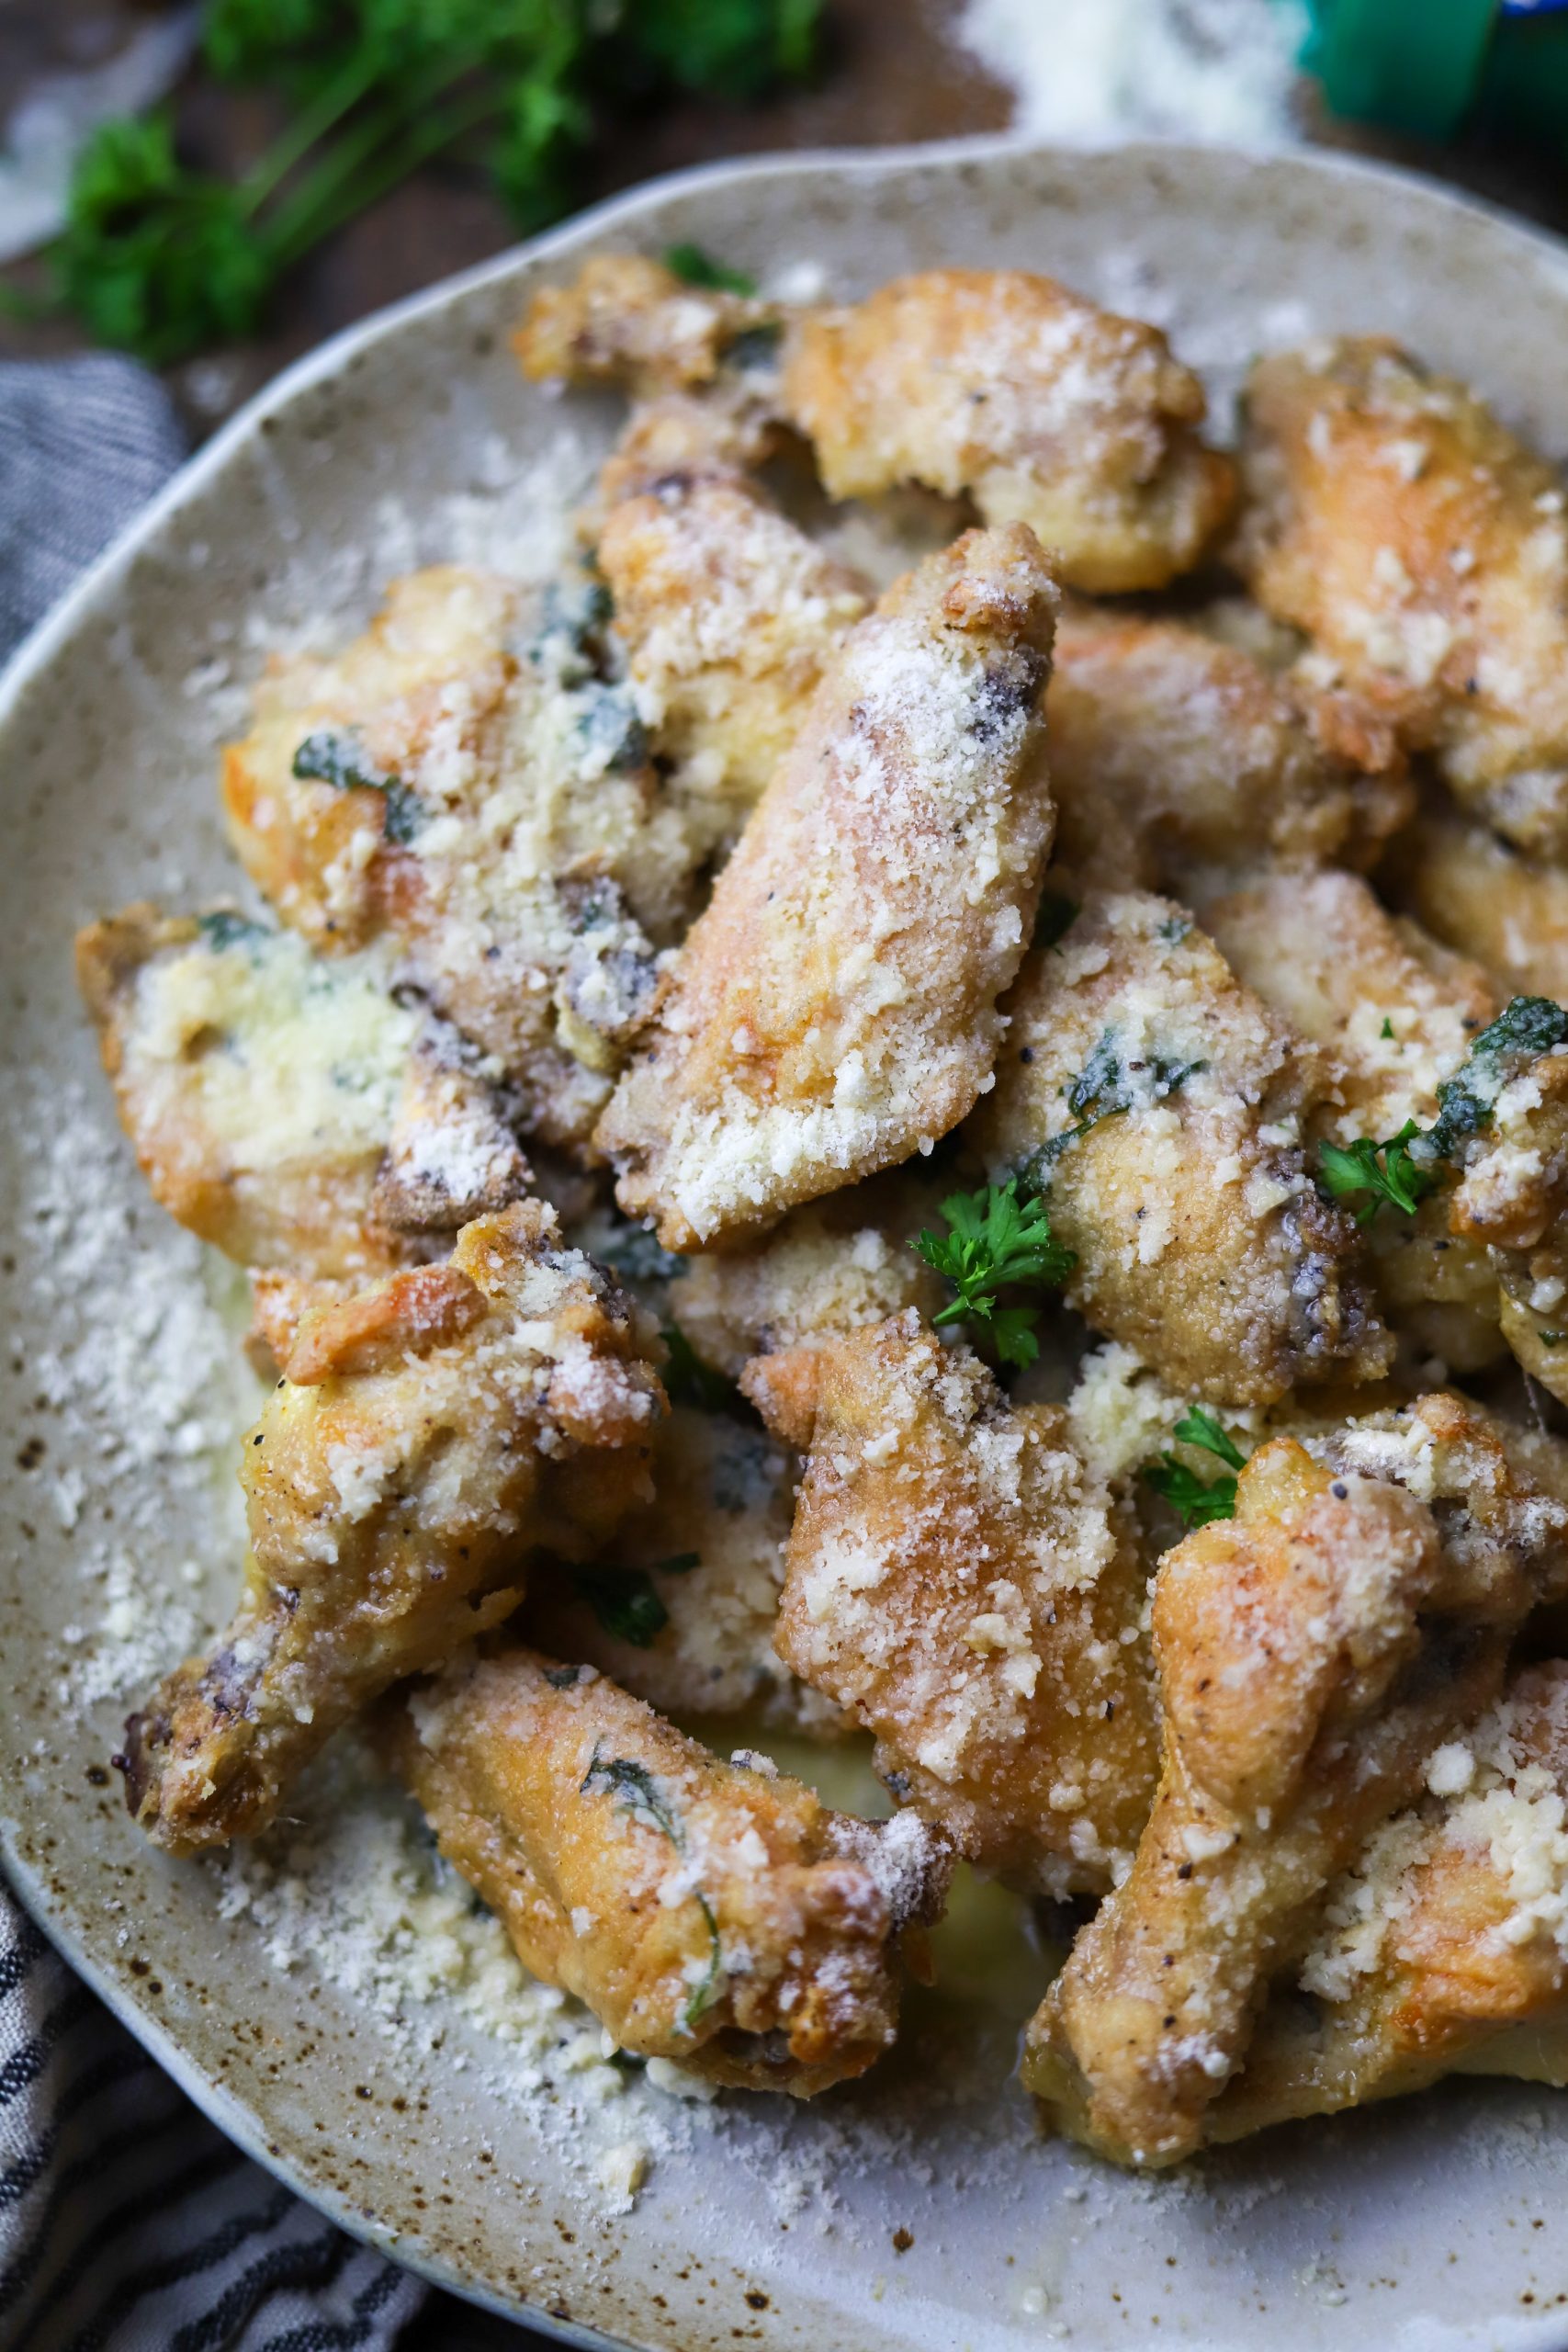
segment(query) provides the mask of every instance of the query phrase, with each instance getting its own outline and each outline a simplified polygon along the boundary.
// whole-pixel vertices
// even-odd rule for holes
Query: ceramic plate
[[[269,1849],[232,1863],[170,1864],[140,1841],[106,1767],[127,1704],[226,1603],[240,1557],[231,1442],[249,1408],[225,1279],[141,1194],[73,995],[69,948],[79,922],[141,895],[181,908],[237,888],[214,806],[214,754],[267,647],[357,628],[386,579],[419,561],[471,554],[540,571],[613,424],[615,404],[525,387],[505,345],[527,293],[600,248],[697,240],[780,290],[859,295],[895,272],[938,263],[1028,265],[1165,325],[1224,404],[1250,353],[1327,329],[1386,330],[1474,380],[1554,455],[1568,450],[1568,264],[1545,239],[1418,183],[1317,155],[1272,160],[1156,145],[1078,153],[990,144],[728,166],[657,186],[353,332],[295,369],[205,451],[30,644],[0,690],[6,851],[0,862],[0,961],[7,997],[5,1273],[11,1335],[0,1497],[0,1838],[16,1883],[78,1967],[229,2133],[344,2224],[464,2293],[587,2343],[982,2352],[1065,2337],[1082,2352],[1156,2345],[1547,2352],[1568,2344],[1568,2098],[1477,2083],[1266,2139],[1153,2183],[1125,2178],[1038,2136],[1010,2076],[1016,2030],[1040,1988],[1038,1956],[950,1952],[949,1977],[984,1979],[977,2030],[928,2001],[886,2070],[816,2105],[692,2099],[617,2072],[571,2007],[525,1986],[397,1802],[361,1791],[351,1749],[318,1775]]]

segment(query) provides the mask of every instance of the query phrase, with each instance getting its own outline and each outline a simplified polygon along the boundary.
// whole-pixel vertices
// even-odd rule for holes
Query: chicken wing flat
[[[969,1129],[995,1182],[1016,1176],[1048,1195],[1054,1235],[1077,1254],[1065,1294],[1099,1330],[1133,1347],[1174,1386],[1235,1403],[1266,1403],[1302,1383],[1375,1378],[1389,1361],[1390,1345],[1363,1293],[1350,1220],[1321,1199],[1304,1166],[1303,1129],[1329,1084],[1319,1057],[1241,985],[1188,912],[1171,901],[1142,892],[1092,892],[1078,910],[1066,900],[1066,926],[1055,944],[1034,947],[1005,1007],[1010,1023],[995,1085]]]
[[[765,1238],[747,1247],[693,1257],[671,1295],[674,1321],[703,1360],[734,1380],[753,1357],[793,1351],[883,1321],[909,1306],[933,1317],[946,1300],[942,1281],[910,1246],[917,1233],[932,1221],[942,1187],[921,1180],[910,1170],[896,1170],[793,1211]]]
[[[1410,910],[1433,936],[1487,968],[1506,993],[1515,992],[1568,1001],[1568,874],[1562,866],[1535,860],[1510,846],[1486,828],[1434,809],[1427,810],[1401,849],[1397,873],[1390,876]]]
[[[1392,341],[1370,336],[1325,342],[1258,361],[1247,389],[1242,468],[1247,502],[1239,539],[1240,561],[1260,603],[1311,638],[1314,683],[1346,690],[1412,750],[1430,751],[1457,797],[1521,846],[1558,859],[1568,854],[1568,547],[1562,492],[1551,469],[1516,441],[1465,385],[1428,371]]]
[[[651,767],[630,686],[606,675],[604,589],[584,577],[534,593],[482,572],[448,567],[418,573],[394,586],[381,617],[335,661],[303,656],[276,665],[258,688],[253,733],[226,752],[223,793],[241,859],[286,922],[329,951],[385,941],[436,1010],[498,1062],[521,1092],[530,1130],[555,1144],[581,1148],[604,1101],[624,1041],[649,1008],[657,978],[656,945],[674,939],[691,910],[694,872],[706,850]]]
[[[77,939],[77,968],[124,1125],[155,1198],[178,1220],[243,1264],[313,1280],[363,1277],[429,1254],[424,1242],[524,1194],[530,1176],[499,1096],[454,1033],[388,993],[386,967],[367,956],[318,959],[297,934],[273,932],[228,911],[183,920],[142,905],[85,929]]]
[[[789,1674],[773,1645],[797,1470],[793,1455],[752,1422],[730,1414],[676,1404],[653,1437],[652,1502],[627,1513],[604,1556],[558,1577],[536,1578],[526,1613],[530,1636],[557,1655],[588,1662],[660,1711],[683,1718],[748,1714],[772,1725],[831,1736],[845,1727],[837,1710]]]
[[[790,746],[834,653],[871,605],[871,591],[852,571],[827,557],[738,467],[705,454],[706,414],[688,422],[693,403],[666,401],[634,421],[630,439],[610,458],[595,548],[639,708],[659,752],[675,763],[675,789],[709,809],[716,841],[733,837]]]
[[[779,307],[716,288],[692,286],[662,264],[642,255],[608,254],[591,257],[570,285],[544,288],[535,295],[512,344],[525,377],[536,381],[603,382],[649,394],[710,386],[734,360],[741,337],[765,348],[778,336]]]
[[[1101,1890],[1128,1864],[1153,1796],[1156,1765],[1154,1694],[1142,1624],[1147,1574],[1106,1491],[1084,1469],[1061,1411],[1043,1405],[1012,1409],[984,1366],[965,1351],[947,1350],[913,1311],[812,1350],[804,1388],[784,1355],[761,1360],[748,1386],[808,1458],[788,1548],[777,1647],[794,1672],[856,1716],[877,1736],[876,1767],[897,1799],[942,1828],[964,1857],[1032,1892]]]
[[[720,2084],[808,2096],[869,2067],[895,2038],[900,1940],[940,1908],[947,1868],[941,1843],[912,1818],[869,1825],[826,1810],[809,1791],[750,1751],[727,1765],[589,1667],[559,1666],[523,1649],[457,1667],[397,1708],[387,1743],[449,1859],[499,1915],[529,1972],[578,1995],[625,2050],[676,2061]]]
[[[1190,901],[1195,886],[1271,859],[1368,862],[1410,813],[1414,794],[1402,775],[1366,775],[1314,741],[1298,699],[1252,653],[1180,622],[1068,610],[1058,628],[1046,707],[1052,777],[1066,830],[1076,825],[1092,841],[1109,804],[1153,861],[1149,879]]]
[[[1439,1747],[1426,1768],[1428,1792],[1416,1807],[1388,1822],[1327,1896],[1322,1927],[1292,1987],[1276,1989],[1254,2032],[1244,2072],[1227,2086],[1208,2123],[1211,2141],[1236,2138],[1280,2121],[1420,2089],[1450,2072],[1506,2075],[1562,2085],[1568,2078],[1568,1668],[1559,1662],[1524,1670],[1468,1737]]]
[[[1282,1436],[1261,1447],[1240,1472],[1235,1517],[1199,1529],[1165,1557],[1155,1584],[1154,1638],[1163,1717],[1160,1787],[1132,1871],[1085,1930],[1031,2027],[1023,2074],[1062,2128],[1122,2163],[1166,2165],[1202,2145],[1214,2103],[1242,2064],[1265,1989],[1308,1948],[1325,1890],[1386,1819],[1416,1800],[1433,1749],[1475,1721],[1499,1694],[1510,1641],[1530,1608],[1560,1592],[1568,1575],[1568,1513],[1561,1471],[1454,1396],[1436,1395],[1304,1446]]]
[[[660,1241],[674,1250],[720,1242],[931,1145],[964,1117],[988,1079],[1000,1031],[996,1001],[1018,970],[1053,825],[1040,718],[1056,599],[1053,574],[1030,531],[1017,526],[966,535],[895,584],[849,638],[682,950],[657,1015],[601,1121],[596,1139],[618,1168],[617,1197],[628,1216],[656,1216]]]
[[[651,1340],[625,1298],[582,1254],[562,1248],[553,1211],[532,1200],[468,1225],[446,1264],[413,1268],[304,1318],[281,1382],[241,1450],[253,1554],[237,1614],[207,1653],[176,1668],[128,1725],[124,1769],[129,1808],[154,1842],[177,1854],[265,1828],[290,1781],[342,1723],[400,1677],[435,1666],[518,1605],[530,1555],[541,1548],[578,1557],[598,1547],[628,1505],[647,1498],[650,1438],[664,1398],[646,1351]]]
[[[1091,594],[1161,587],[1199,561],[1234,503],[1234,468],[1198,437],[1207,406],[1199,379],[1174,360],[1159,330],[1102,311],[1049,278],[1023,272],[934,270],[893,280],[859,305],[807,312],[791,330],[784,363],[783,410],[812,444],[825,487],[834,498],[866,497],[912,480],[948,495],[969,492],[987,524],[1025,522],[1059,558],[1066,583]]]

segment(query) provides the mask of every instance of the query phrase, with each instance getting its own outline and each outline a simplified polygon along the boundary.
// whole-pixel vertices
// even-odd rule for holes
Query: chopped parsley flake
[[[616,1807],[633,1820],[663,1834],[680,1854],[685,1853],[685,1836],[678,1815],[665,1801],[650,1770],[637,1760],[624,1758],[603,1759],[597,1747],[579,1789],[585,1793],[609,1792]],[[709,1950],[705,1970],[683,2006],[682,2023],[688,2033],[718,1996],[723,1968],[721,1942],[710,1901],[700,1889],[694,1895],[708,1933]]]
[[[645,1570],[611,1565],[596,1565],[576,1570],[573,1577],[577,1590],[606,1633],[638,1648],[649,1649],[670,1622],[668,1612]]]
[[[663,257],[666,266],[685,284],[705,289],[726,291],[742,297],[754,297],[758,291],[755,279],[716,259],[697,244],[689,242],[677,243],[666,249]]]

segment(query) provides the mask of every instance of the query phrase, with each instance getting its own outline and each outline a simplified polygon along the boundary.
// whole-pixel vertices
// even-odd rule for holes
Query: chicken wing
[[[1488,968],[1502,989],[1568,1001],[1568,871],[1528,857],[1486,829],[1430,808],[1401,847],[1397,871],[1389,876],[1411,911],[1434,936]]]
[[[1244,2071],[1226,2086],[1208,2122],[1211,2142],[1237,2138],[1286,2119],[1325,2112],[1421,2088],[1451,2072],[1509,2075],[1562,2085],[1568,2075],[1568,1665],[1554,1663],[1525,1670],[1468,1737],[1440,1746],[1426,1767],[1428,1795],[1384,1826],[1326,1898],[1322,1926],[1292,1986],[1276,1988],[1252,2038]]]
[[[341,1724],[399,1678],[436,1665],[518,1605],[530,1555],[540,1548],[580,1557],[600,1545],[628,1505],[647,1498],[649,1442],[664,1398],[647,1353],[652,1340],[622,1295],[581,1253],[563,1249],[553,1211],[531,1200],[467,1226],[447,1263],[404,1270],[374,1288],[307,1317],[296,1335],[282,1381],[241,1450],[253,1553],[237,1613],[209,1651],[176,1668],[128,1725],[123,1768],[129,1808],[154,1842],[177,1854],[265,1828],[294,1776]]]
[[[910,1246],[920,1228],[933,1223],[941,1188],[907,1169],[893,1170],[791,1212],[768,1236],[748,1247],[693,1257],[670,1297],[674,1321],[703,1360],[734,1380],[752,1357],[799,1348],[877,1323],[912,1305],[932,1317],[945,1302],[942,1282]]]
[[[778,336],[780,307],[716,288],[694,287],[649,256],[603,254],[590,258],[570,285],[545,288],[533,296],[525,320],[512,339],[524,375],[536,381],[604,382],[649,394],[711,385],[735,359],[736,344],[746,337],[766,348]]]
[[[1180,622],[1072,611],[1059,624],[1046,708],[1053,787],[1063,811],[1064,837],[1076,827],[1092,843],[1109,809],[1126,825],[1150,861],[1147,869],[1105,876],[1116,888],[1146,879],[1201,907],[1216,879],[1271,858],[1367,863],[1410,813],[1414,795],[1403,775],[1366,775],[1314,741],[1298,699],[1252,653]]]
[[[1247,501],[1238,543],[1240,562],[1259,602],[1308,634],[1315,651],[1305,672],[1316,684],[1345,689],[1410,749],[1431,752],[1457,797],[1520,845],[1556,859],[1568,854],[1568,542],[1562,490],[1553,470],[1514,438],[1465,385],[1428,371],[1392,341],[1369,336],[1325,342],[1259,360],[1249,379],[1242,462]]]
[[[500,1095],[453,1031],[389,993],[387,969],[373,957],[317,958],[296,933],[272,932],[229,911],[181,920],[141,905],[86,929],[77,937],[77,968],[126,1130],[155,1198],[181,1222],[243,1264],[310,1280],[363,1277],[428,1255],[431,1241],[525,1193],[530,1176]]]
[[[1302,1132],[1329,1082],[1318,1057],[1242,986],[1184,909],[1145,892],[1090,892],[1080,910],[1065,901],[1066,926],[1056,943],[1033,949],[1005,1007],[1010,1023],[994,1089],[968,1129],[995,1182],[1017,1176],[1048,1194],[1054,1234],[1077,1254],[1065,1294],[1098,1329],[1132,1346],[1174,1386],[1234,1403],[1265,1403],[1300,1384],[1377,1377],[1391,1347],[1363,1293],[1350,1220],[1322,1201],[1305,1168]]]
[[[1023,2075],[1064,2129],[1121,2162],[1171,2164],[1203,2143],[1213,2103],[1242,2064],[1265,1988],[1307,1948],[1325,1889],[1385,1820],[1415,1800],[1433,1748],[1476,1719],[1499,1693],[1509,1645],[1528,1611],[1568,1583],[1568,1502],[1562,1472],[1455,1396],[1437,1395],[1303,1445],[1282,1436],[1261,1447],[1240,1473],[1235,1517],[1199,1529],[1165,1557],[1155,1584],[1154,1634],[1163,1718],[1160,1788],[1133,1869],[1086,1929],[1031,2027]]]
[[[774,1221],[786,1209],[926,1148],[964,1117],[988,1080],[1000,1029],[996,1001],[1017,970],[1053,826],[1040,713],[1057,594],[1032,535],[1017,527],[969,534],[896,583],[848,639],[682,951],[658,1014],[598,1127],[597,1140],[620,1170],[617,1197],[628,1216],[656,1216],[660,1241],[675,1250],[715,1244]]]
[[[706,413],[691,418],[692,402],[665,401],[634,418],[631,433],[609,460],[596,538],[596,560],[613,599],[616,637],[626,650],[628,673],[657,750],[675,764],[674,789],[706,812],[716,843],[732,839],[788,749],[836,650],[872,602],[865,582],[826,556],[735,463],[713,457]]]
[[[1044,1405],[1012,1409],[984,1366],[965,1351],[947,1350],[913,1311],[809,1351],[805,1383],[788,1355],[761,1359],[747,1385],[784,1435],[809,1454],[788,1550],[777,1647],[794,1672],[855,1715],[877,1736],[876,1766],[897,1799],[941,1826],[965,1858],[1035,1893],[1103,1890],[1128,1863],[1153,1796],[1156,1756],[1153,1690],[1142,1625],[1147,1573],[1105,1489],[1085,1471],[1061,1412]]]
[[[445,567],[398,582],[373,628],[335,661],[304,657],[276,665],[258,689],[253,733],[225,753],[224,795],[241,859],[285,920],[324,950],[385,940],[436,1009],[499,1063],[520,1091],[531,1133],[569,1148],[584,1148],[626,1040],[649,1008],[658,975],[656,948],[677,936],[691,910],[694,874],[707,850],[651,767],[630,686],[606,674],[604,590],[592,581],[563,582],[537,595],[484,573]]]
[[[558,1577],[536,1579],[526,1612],[530,1638],[558,1655],[589,1662],[661,1712],[684,1718],[748,1714],[772,1725],[833,1736],[845,1727],[839,1711],[789,1674],[773,1645],[798,1468],[791,1454],[748,1419],[677,1403],[653,1438],[653,1501],[627,1514],[604,1555]]]
[[[559,1666],[524,1649],[458,1666],[396,1707],[385,1736],[397,1766],[431,1820],[442,1849],[501,1917],[527,1969],[584,1999],[623,2049],[676,2061],[720,2084],[808,2096],[871,2066],[896,2035],[900,1943],[940,1908],[947,1871],[942,1844],[911,1816],[874,1825],[827,1811],[806,1788],[750,1750],[726,1765],[589,1667]]]
[[[782,403],[786,417],[811,441],[825,486],[834,498],[867,497],[910,480],[949,495],[969,492],[987,524],[1025,522],[1059,559],[1066,583],[1091,594],[1163,587],[1199,560],[1234,503],[1234,468],[1198,437],[1207,406],[1199,379],[1174,360],[1159,330],[1102,311],[1049,278],[1019,271],[931,270],[893,280],[857,306],[809,311],[793,327],[785,346]]]

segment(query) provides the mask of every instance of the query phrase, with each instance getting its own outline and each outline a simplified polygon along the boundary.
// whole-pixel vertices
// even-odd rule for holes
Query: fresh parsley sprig
[[[205,0],[204,62],[216,77],[274,89],[291,109],[279,137],[243,177],[231,179],[192,170],[178,155],[168,115],[110,120],[87,141],[74,170],[66,226],[51,253],[54,305],[73,311],[97,338],[163,367],[259,329],[274,288],[315,245],[435,155],[452,152],[486,162],[518,228],[536,231],[571,207],[576,160],[610,113],[678,89],[747,100],[810,69],[820,0]],[[702,257],[709,284],[736,285],[739,275]]]
[[[1189,1531],[1234,1515],[1237,1494],[1237,1476],[1247,1459],[1222,1426],[1204,1408],[1193,1406],[1173,1425],[1172,1435],[1176,1441],[1210,1453],[1228,1465],[1228,1474],[1207,1481],[1168,1452],[1144,1468],[1141,1474],[1145,1484],[1172,1506]]]
[[[1034,1362],[1039,1352],[1033,1329],[1039,1309],[1029,1306],[998,1306],[998,1293],[1008,1284],[1059,1286],[1077,1263],[1077,1254],[1054,1238],[1045,1203],[1037,1196],[1020,1201],[1016,1177],[1001,1187],[987,1186],[973,1193],[954,1193],[941,1203],[941,1214],[950,1229],[945,1236],[922,1229],[911,1246],[955,1289],[956,1296],[933,1318],[939,1326],[969,1317],[988,1328],[1000,1360],[1021,1367]]]
[[[1421,1135],[1414,1121],[1407,1121],[1398,1134],[1382,1145],[1363,1136],[1346,1148],[1324,1142],[1319,1152],[1321,1186],[1331,1198],[1352,1202],[1359,1196],[1363,1204],[1353,1212],[1358,1225],[1369,1225],[1384,1204],[1413,1216],[1437,1179],[1414,1160],[1408,1146]]]

